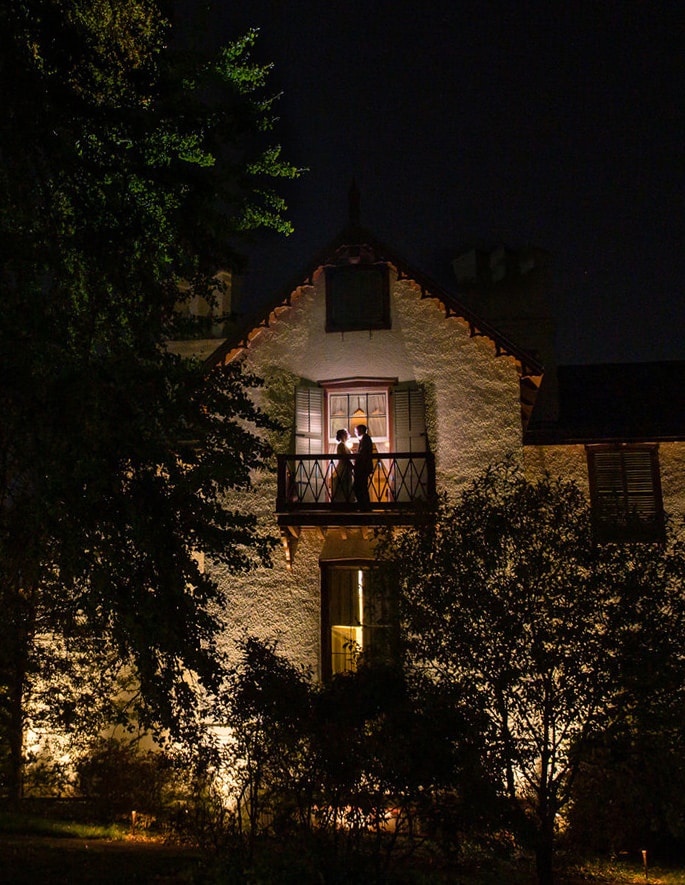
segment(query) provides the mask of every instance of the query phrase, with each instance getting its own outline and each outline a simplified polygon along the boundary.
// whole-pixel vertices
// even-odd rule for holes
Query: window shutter
[[[295,392],[296,419],[295,454],[323,454],[323,390],[318,387],[298,385]]]
[[[660,506],[657,501],[654,479],[653,461],[652,452],[647,450],[636,451],[626,450],[622,453],[626,487],[626,505],[628,516],[634,516],[645,521],[654,521],[657,517]]]
[[[594,520],[601,533],[608,538],[622,536],[638,538],[651,532],[657,538],[663,531],[663,517],[657,451],[654,447],[620,447],[622,448],[588,449],[589,474]]]
[[[594,469],[595,491],[599,503],[608,510],[627,517],[631,515],[643,519],[654,519],[657,511],[654,488],[652,459],[650,450],[615,450],[594,452]]]
[[[326,267],[326,332],[338,332],[391,328],[388,267],[384,264],[356,264],[332,266]]]
[[[428,448],[427,443],[425,420],[425,408],[423,390],[414,384],[403,384],[393,387],[394,451],[399,452],[426,452]]]

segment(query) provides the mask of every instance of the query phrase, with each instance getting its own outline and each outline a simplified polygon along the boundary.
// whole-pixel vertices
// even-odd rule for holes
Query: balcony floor
[[[427,508],[418,508],[414,505],[406,508],[379,508],[363,511],[353,506],[349,508],[342,508],[309,509],[302,507],[277,514],[279,527],[295,527],[299,528],[343,526],[348,527],[385,527],[418,525],[426,520]]]

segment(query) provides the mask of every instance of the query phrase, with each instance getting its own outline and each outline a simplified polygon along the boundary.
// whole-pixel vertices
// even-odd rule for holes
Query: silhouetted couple
[[[373,444],[371,438],[368,434],[366,425],[360,424],[355,429],[355,434],[358,440],[358,446],[353,467],[347,444],[349,436],[348,431],[344,428],[337,431],[336,437],[338,444],[336,452],[338,459],[333,478],[332,501],[351,503],[353,499],[352,492],[361,510],[371,510],[369,491],[369,481],[374,471],[373,456]]]

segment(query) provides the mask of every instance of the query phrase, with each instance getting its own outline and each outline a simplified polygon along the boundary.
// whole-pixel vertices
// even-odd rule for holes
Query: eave
[[[493,343],[496,357],[509,356],[515,360],[521,377],[530,379],[537,388],[544,367],[525,350],[519,347],[460,301],[450,292],[426,275],[414,269],[393,251],[364,228],[355,224],[349,224],[323,249],[312,260],[296,278],[286,285],[272,302],[264,307],[258,314],[241,318],[236,324],[235,333],[224,340],[208,358],[206,362],[207,368],[233,360],[249,345],[251,340],[258,331],[269,326],[272,316],[292,305],[293,296],[300,287],[313,284],[317,271],[331,263],[337,251],[345,246],[363,244],[371,247],[380,261],[384,261],[394,267],[399,280],[410,280],[420,288],[420,298],[435,298],[442,304],[446,318],[458,318],[467,324],[471,337],[485,337]]]

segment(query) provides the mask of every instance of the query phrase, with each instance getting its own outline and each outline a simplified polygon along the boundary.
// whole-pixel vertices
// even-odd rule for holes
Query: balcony
[[[353,492],[337,483],[337,461],[336,455],[278,455],[277,515],[280,526],[383,525],[414,524],[435,497],[435,471],[434,456],[429,453],[374,453],[375,470],[369,481],[371,511],[362,511],[358,508]],[[354,454],[349,458],[354,465]]]

